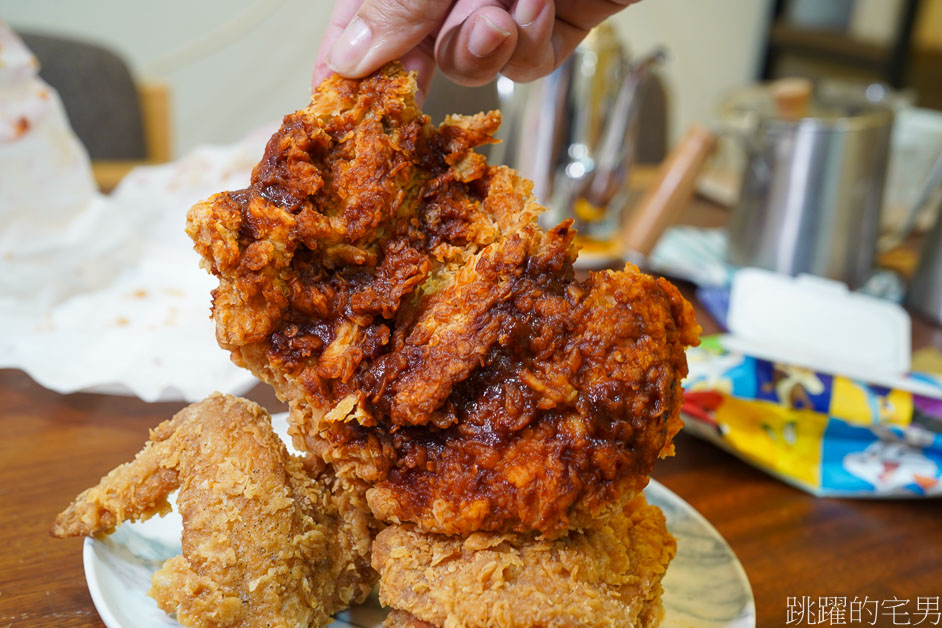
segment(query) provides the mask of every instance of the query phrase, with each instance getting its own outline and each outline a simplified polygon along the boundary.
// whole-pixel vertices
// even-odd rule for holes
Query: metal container
[[[915,312],[928,319],[938,324],[942,324],[942,211],[937,216],[935,224],[926,239],[921,252],[919,264],[914,274],[907,293],[906,302],[907,306]],[[942,163],[941,157],[939,163]]]
[[[930,172],[922,192],[914,207],[918,209],[929,207],[936,211],[935,225],[926,237],[919,258],[919,263],[909,285],[909,290],[906,294],[906,304],[910,309],[936,323],[942,324],[942,154],[940,154]]]
[[[728,260],[736,265],[760,267],[792,275],[808,273],[843,281],[853,287],[861,285],[871,275],[880,225],[881,211],[893,119],[892,111],[886,107],[856,103],[816,103],[805,117],[794,120],[781,119],[773,110],[739,104],[740,122],[734,133],[746,147],[746,162],[740,198],[731,218]]]
[[[498,161],[514,167],[534,183],[534,195],[551,210],[541,218],[549,227],[570,216],[581,235],[598,240],[612,240],[619,230],[621,209],[627,200],[627,173],[633,160],[638,106],[638,87],[652,66],[662,60],[664,53],[658,50],[632,65],[611,24],[604,23],[594,29],[563,64],[549,76],[529,84],[515,83],[505,78],[498,79],[498,91],[505,120],[500,137],[502,142],[492,154]]]

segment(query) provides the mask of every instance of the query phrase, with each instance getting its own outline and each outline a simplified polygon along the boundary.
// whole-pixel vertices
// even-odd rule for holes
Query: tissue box
[[[750,463],[814,495],[856,497],[942,496],[942,378],[914,373],[908,375],[921,390],[936,389],[939,395],[925,396],[848,377],[758,358],[724,349],[717,337],[706,337],[701,346],[687,351],[690,372],[686,380],[683,413],[688,431],[705,438]]]

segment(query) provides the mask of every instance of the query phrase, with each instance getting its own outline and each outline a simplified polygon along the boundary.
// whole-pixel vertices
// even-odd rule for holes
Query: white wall
[[[233,142],[257,125],[274,120],[308,103],[311,77],[318,43],[330,12],[330,0],[163,0],[156,2],[133,0],[3,0],[0,4],[0,15],[14,27],[57,32],[100,42],[124,56],[137,76],[165,81],[172,87],[174,148],[178,155],[200,143]]]
[[[643,0],[617,15],[615,21],[632,55],[641,55],[659,44],[665,45],[669,55],[662,74],[665,80],[671,109],[670,124],[671,139],[676,140],[683,136],[684,130],[693,122],[709,123],[721,95],[730,88],[755,79],[759,73],[771,4],[771,0]]]
[[[198,144],[234,141],[259,124],[275,120],[306,103],[317,45],[332,5],[329,0],[163,0],[159,2],[112,0],[2,0],[0,15],[16,28],[49,31],[99,41],[125,57],[138,77],[160,79],[172,86],[174,149],[178,155]],[[757,66],[769,0],[646,0],[622,13],[616,20],[632,51],[639,54],[661,42],[671,51],[665,71],[672,105],[672,136],[676,139],[693,120],[708,121],[721,91],[753,78]]]

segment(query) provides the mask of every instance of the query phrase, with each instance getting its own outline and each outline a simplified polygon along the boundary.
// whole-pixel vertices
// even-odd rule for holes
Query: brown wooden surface
[[[88,394],[61,395],[44,389],[19,370],[0,370],[0,524],[3,546],[0,550],[0,626],[102,626],[86,587],[82,563],[82,539],[55,540],[47,535],[53,518],[82,490],[95,484],[100,477],[119,464],[131,459],[147,438],[148,430],[180,409],[184,403],[146,403],[133,398]],[[274,412],[283,409],[267,387],[258,386],[249,396]]]
[[[790,487],[702,441],[682,433],[676,438],[677,457],[659,463],[654,476],[700,511],[728,541],[744,565],[754,591],[760,626],[783,626],[788,596],[857,596],[884,599],[942,595],[942,502],[937,500],[885,501],[819,499]],[[0,626],[102,626],[84,583],[81,540],[54,540],[46,533],[54,517],[80,491],[94,484],[108,470],[132,457],[147,437],[147,430],[183,406],[179,403],[149,404],[130,398],[88,394],[61,395],[45,390],[19,371],[0,369],[0,528],[4,545],[0,554]],[[942,347],[942,329],[915,322],[914,345]],[[713,227],[725,218],[723,211],[700,206],[683,221]],[[250,396],[275,412],[283,409],[266,387],[258,386]],[[699,315],[706,333],[717,331],[710,318]]]
[[[858,595],[881,599],[942,595],[942,501],[879,501],[818,499],[788,486],[704,442],[682,433],[676,438],[677,456],[659,463],[654,476],[700,511],[724,536],[743,563],[755,594],[760,626],[783,625],[787,596]],[[91,394],[61,395],[45,390],[19,371],[0,369],[0,524],[4,546],[0,555],[0,626],[102,626],[84,583],[80,540],[54,540],[46,532],[56,513],[111,468],[131,458],[146,438],[147,430],[182,407],[180,403],[148,404],[135,399]],[[942,345],[942,330],[917,324],[917,342]],[[259,385],[250,396],[275,412],[282,409],[268,389]],[[700,317],[706,332],[716,328],[705,315]]]
[[[880,600],[896,598],[913,600],[908,609],[914,611],[917,597],[942,596],[942,501],[936,499],[904,500],[825,499],[815,497],[783,483],[704,442],[683,433],[676,438],[677,456],[660,462],[653,476],[686,500],[718,529],[743,563],[755,595],[759,626],[784,626],[787,597],[809,596],[816,601],[819,596],[866,596]],[[913,346],[942,348],[942,329],[914,319]],[[698,308],[698,318],[706,334],[719,332],[714,322]],[[875,625],[893,625],[883,617]],[[689,299],[692,295],[685,285],[684,290]]]

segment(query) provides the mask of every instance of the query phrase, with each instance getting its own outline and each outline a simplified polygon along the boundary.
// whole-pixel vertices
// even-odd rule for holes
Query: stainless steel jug
[[[745,147],[747,157],[740,198],[731,218],[728,258],[733,264],[760,267],[793,275],[808,273],[843,281],[854,288],[865,282],[872,271],[879,229],[893,115],[889,108],[868,104],[831,102],[815,104],[808,115],[795,120],[784,119],[772,111],[755,108],[744,117],[746,127],[736,131]]]
[[[658,50],[632,65],[610,24],[604,23],[592,31],[569,58],[549,76],[529,84],[519,84],[502,77],[497,84],[505,119],[500,143],[492,154],[497,161],[514,167],[534,183],[534,195],[550,209],[541,219],[548,227],[572,216],[581,235],[597,240],[611,240],[616,236],[620,223],[620,211],[627,199],[627,173],[632,163],[637,116],[637,89],[651,67],[662,60],[664,53]]]
[[[935,224],[927,236],[921,251],[919,263],[910,283],[906,298],[907,306],[920,315],[938,324],[942,324],[942,155],[939,155],[930,173],[922,194],[916,205],[917,209],[923,206],[934,206],[937,212]]]
[[[942,324],[942,213],[940,213],[932,230],[928,236],[922,250],[919,264],[911,282],[906,301],[908,307],[920,315],[938,324]]]

